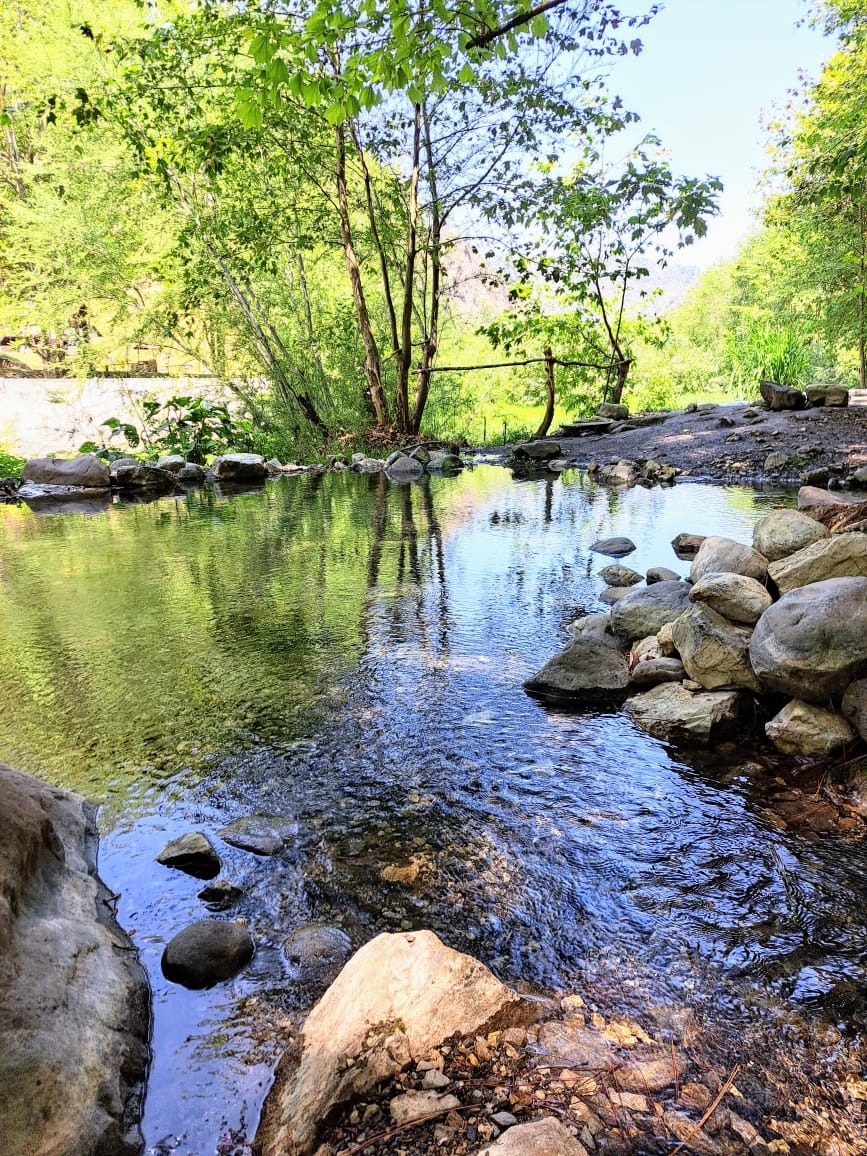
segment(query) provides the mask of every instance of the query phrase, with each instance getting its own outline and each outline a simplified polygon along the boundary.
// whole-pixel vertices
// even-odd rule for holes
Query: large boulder
[[[0,843],[0,1148],[5,1156],[31,1156],[35,1153],[78,1156],[106,1153],[129,1156],[141,1152],[142,1140],[138,1127],[148,1061],[149,989],[132,943],[115,923],[111,896],[97,876],[95,810],[77,795],[50,787],[0,764],[0,812],[4,820]]]
[[[264,459],[261,455],[249,453],[231,453],[215,458],[210,468],[213,475],[221,484],[259,484],[264,483],[266,476]]]
[[[790,591],[764,613],[755,627],[750,644],[750,660],[764,690],[819,704],[843,694],[849,684],[867,671],[867,577],[841,577],[818,582]]]
[[[774,745],[783,753],[825,757],[836,753],[854,741],[855,733],[844,717],[834,711],[798,700],[792,700],[765,725],[765,732]]]
[[[524,682],[524,689],[533,696],[552,701],[584,700],[590,702],[610,699],[625,691],[630,681],[625,644],[608,633],[586,630],[562,651],[549,660],[539,671]]]
[[[820,523],[806,514],[793,509],[779,509],[767,514],[756,523],[753,530],[753,547],[770,562],[775,562],[829,536],[830,531]]]
[[[768,561],[762,554],[748,546],[728,538],[720,536],[710,536],[703,540],[690,568],[690,577],[693,583],[697,583],[704,576],[711,573],[733,573],[745,575],[763,583],[767,578]]]
[[[849,391],[846,386],[830,383],[815,383],[806,387],[806,398],[808,407],[847,407],[849,403]]]
[[[626,701],[623,710],[636,724],[658,738],[684,741],[706,745],[735,732],[743,716],[747,699],[743,691],[726,690],[693,692],[684,688],[682,684],[669,683],[659,685]]]
[[[21,478],[22,482],[40,486],[60,486],[75,489],[104,489],[110,486],[110,469],[106,463],[92,454],[86,454],[70,459],[61,459],[53,457],[37,458],[27,461],[22,469]]]
[[[769,568],[769,576],[782,595],[796,588],[839,577],[867,577],[867,533],[852,532],[831,536],[821,540],[771,564]]]
[[[301,1156],[315,1150],[321,1127],[336,1105],[360,1098],[457,1033],[472,1036],[534,1020],[539,1007],[507,988],[480,962],[447,947],[430,930],[402,934],[382,934],[359,949],[306,1019],[297,1048],[283,1058],[277,1070],[274,1084],[266,1100],[256,1140],[256,1150],[263,1156]]]
[[[662,626],[674,620],[689,607],[689,585],[681,581],[666,581],[633,591],[618,601],[611,611],[611,629],[614,634],[626,640],[640,639],[657,633]]]
[[[689,677],[707,690],[742,688],[759,691],[759,684],[749,660],[750,631],[735,625],[707,605],[694,605],[672,624],[673,640]]]
[[[806,396],[802,391],[770,381],[761,381],[760,386],[761,397],[769,409],[773,411],[800,410],[806,406]]]
[[[397,450],[385,460],[385,471],[388,477],[396,481],[410,481],[421,477],[424,472],[424,464],[417,459]]]
[[[114,488],[123,491],[145,491],[152,494],[169,493],[175,489],[175,474],[163,469],[152,463],[136,461],[113,465],[111,469],[111,483]]]
[[[720,615],[733,622],[752,626],[772,603],[773,599],[764,586],[754,579],[739,573],[708,573],[692,586],[689,593],[690,602],[705,604]]]
[[[629,416],[629,409],[625,404],[606,402],[600,404],[597,408],[596,413],[597,417],[618,421],[628,420]]]

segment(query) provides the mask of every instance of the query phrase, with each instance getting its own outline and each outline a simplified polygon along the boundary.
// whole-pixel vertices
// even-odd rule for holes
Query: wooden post
[[[546,381],[546,407],[541,424],[535,434],[534,438],[543,438],[548,432],[554,415],[555,393],[554,360],[552,350],[549,345],[544,350]]]

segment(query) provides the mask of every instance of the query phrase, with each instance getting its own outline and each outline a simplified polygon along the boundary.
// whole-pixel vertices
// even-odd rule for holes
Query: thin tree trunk
[[[379,257],[383,290],[389,321],[393,355],[397,357],[400,345],[398,327],[386,250],[379,231],[373,197],[373,187],[369,169],[355,125],[350,120],[349,125],[352,138],[360,163],[365,191],[368,219],[374,244]]]
[[[296,255],[299,277],[299,285],[301,292],[308,338],[312,355],[316,364],[324,398],[327,406],[333,408],[333,398],[322,361],[316,337],[303,255],[299,249]]]
[[[547,434],[553,419],[555,402],[555,385],[554,362],[552,350],[549,346],[544,349],[546,384],[546,407],[542,421],[534,436],[536,438],[542,438]]]
[[[609,401],[614,404],[620,404],[632,362],[630,358],[625,358],[621,356],[615,365],[615,380]]]
[[[418,243],[418,221],[419,213],[418,194],[420,163],[421,125],[421,104],[414,104],[412,165],[409,194],[406,257],[400,331],[400,345],[398,351],[395,396],[398,429],[405,434],[412,433],[409,411],[408,384],[412,359],[412,317],[415,288],[415,266]]]
[[[865,332],[865,294],[867,290],[867,241],[865,234],[865,214],[863,205],[859,205],[859,269],[858,324],[859,350],[859,385],[862,390],[867,388],[867,332]]]
[[[365,350],[365,375],[367,386],[366,392],[377,424],[385,427],[388,423],[388,407],[382,381],[381,361],[364,293],[360,268],[355,250],[352,233],[346,177],[346,151],[345,130],[342,124],[335,127],[337,141],[337,161],[336,178],[341,235],[359,328]]]
[[[425,150],[428,174],[427,178],[430,197],[431,229],[429,252],[431,267],[431,283],[430,314],[427,320],[422,349],[422,361],[417,378],[416,395],[413,408],[410,432],[415,436],[420,432],[422,420],[429,394],[432,368],[438,345],[438,329],[442,290],[442,222],[427,104],[422,106]]]

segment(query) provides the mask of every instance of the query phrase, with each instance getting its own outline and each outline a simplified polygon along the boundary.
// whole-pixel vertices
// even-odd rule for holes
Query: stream
[[[153,1063],[144,1119],[146,1152],[208,1156],[252,1135],[274,1061],[314,997],[288,973],[279,946],[292,929],[311,922],[340,925],[357,947],[380,931],[430,927],[452,946],[473,953],[509,983],[531,990],[583,993],[592,1006],[641,1018],[685,1008],[745,1040],[753,1030],[781,1040],[794,1022],[851,1041],[867,1026],[863,996],[867,963],[866,852],[861,833],[804,830],[781,819],[773,799],[787,797],[795,767],[761,743],[694,752],[655,741],[617,712],[554,710],[526,696],[520,684],[568,641],[567,623],[600,608],[602,556],[588,550],[595,538],[627,534],[638,547],[624,562],[640,571],[660,564],[688,574],[668,543],[681,530],[750,539],[752,522],[793,495],[693,483],[623,492],[599,487],[579,471],[517,483],[504,469],[482,464],[458,476],[398,487],[382,476],[304,475],[233,496],[205,490],[144,505],[115,505],[103,515],[39,517],[23,507],[0,507],[0,759],[100,803],[100,873],[118,897],[118,916],[140,949],[154,991]],[[188,992],[161,977],[160,956],[168,938],[208,912],[197,896],[202,882],[154,862],[166,841],[192,828],[209,833],[242,897],[223,917],[246,919],[258,947],[252,963],[236,979],[202,992]],[[229,820],[256,812],[284,815],[297,824],[297,838],[276,857],[256,856],[223,844],[214,833]],[[411,883],[383,880],[384,869],[412,866]]]

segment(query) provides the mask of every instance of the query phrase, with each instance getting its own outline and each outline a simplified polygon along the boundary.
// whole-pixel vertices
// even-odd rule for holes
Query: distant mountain
[[[662,268],[652,268],[649,277],[633,283],[628,296],[628,302],[633,303],[638,301],[642,292],[649,294],[658,289],[662,292],[656,299],[656,308],[659,313],[665,313],[683,303],[689,291],[699,280],[703,271],[700,266],[672,263]]]

